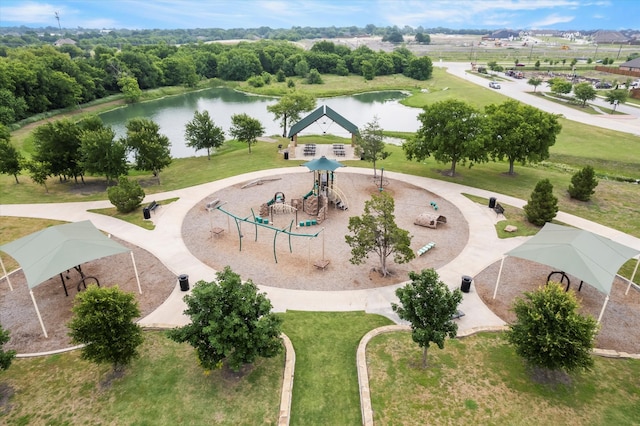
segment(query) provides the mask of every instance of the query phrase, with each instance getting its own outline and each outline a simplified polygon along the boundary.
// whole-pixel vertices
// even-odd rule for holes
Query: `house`
[[[623,63],[619,65],[619,70],[640,72],[640,57],[639,57]]]
[[[628,43],[629,39],[621,33],[617,31],[599,30],[592,35],[593,42],[599,44],[615,44]]]
[[[54,46],[59,47],[65,45],[76,45],[76,41],[66,38],[61,38],[63,39],[58,39],[54,44]]]
[[[520,38],[520,33],[515,31],[509,30],[503,29],[505,30],[499,30],[494,32],[488,36],[482,38],[489,40],[503,40],[503,41],[507,40],[511,41],[515,39]]]

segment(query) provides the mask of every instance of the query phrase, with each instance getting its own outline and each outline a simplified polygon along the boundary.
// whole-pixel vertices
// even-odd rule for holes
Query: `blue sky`
[[[431,27],[491,29],[566,29],[585,30],[608,29],[640,29],[640,1],[634,0],[247,0],[1,0],[0,5],[0,26],[26,26],[30,27],[59,26],[54,15],[57,11],[63,28],[119,28],[142,29],[209,28],[254,28],[265,26],[273,28],[347,26],[363,27],[369,23],[379,27],[394,26]]]

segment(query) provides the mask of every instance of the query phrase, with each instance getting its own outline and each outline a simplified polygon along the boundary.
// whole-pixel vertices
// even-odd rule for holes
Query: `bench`
[[[154,211],[159,205],[154,199],[147,207],[147,209],[150,211]]]
[[[436,246],[435,242],[431,242],[429,243],[418,250],[417,253],[420,257],[421,256]]]
[[[495,211],[497,215],[503,215],[505,210],[504,210],[503,206],[502,206],[498,203],[497,203],[494,208],[494,212]]]

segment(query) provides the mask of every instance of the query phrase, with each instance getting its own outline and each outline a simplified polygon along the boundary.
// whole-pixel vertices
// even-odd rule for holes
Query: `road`
[[[618,105],[617,110],[628,115],[598,115],[590,114],[576,110],[528,93],[532,91],[532,86],[527,83],[527,79],[513,79],[506,76],[506,80],[500,82],[501,88],[499,93],[551,113],[560,114],[567,119],[581,123],[618,131],[640,136],[640,108],[628,104]],[[446,68],[449,73],[471,82],[488,88],[488,80],[468,72],[470,68],[470,63],[450,62],[435,62],[434,66]],[[610,104],[601,99],[597,99],[589,104],[606,108],[611,108]],[[546,89],[538,86],[538,91]]]

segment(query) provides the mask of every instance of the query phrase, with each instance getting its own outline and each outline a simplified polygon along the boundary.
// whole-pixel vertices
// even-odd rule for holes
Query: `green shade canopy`
[[[525,243],[506,253],[506,255],[529,260],[547,265],[572,275],[595,287],[604,294],[609,295],[615,276],[622,265],[630,259],[638,255],[640,251],[618,243],[606,238],[584,230],[571,228],[550,223],[546,223],[540,232]]]
[[[53,226],[34,233],[7,244],[0,246],[0,250],[5,252],[14,258],[22,267],[29,288],[32,289],[56,275],[62,272],[89,261],[121,253],[130,252],[131,250],[110,239],[97,229],[89,220],[85,221]]]
[[[344,167],[345,166],[336,160],[328,159],[324,156],[310,161],[304,164],[309,170],[314,171],[324,170],[333,171],[340,167]]]

